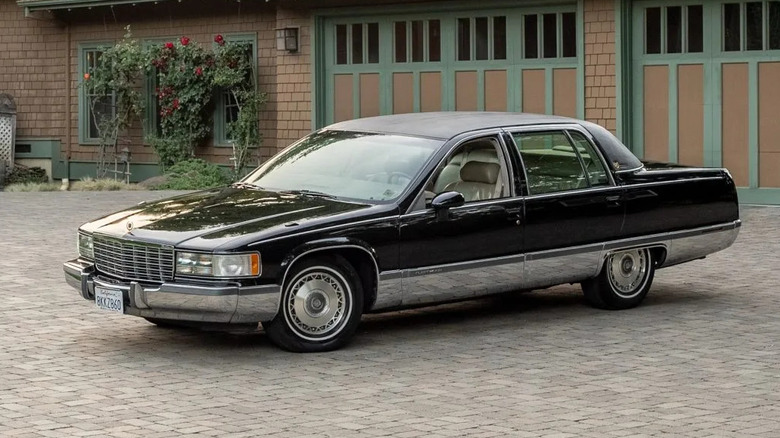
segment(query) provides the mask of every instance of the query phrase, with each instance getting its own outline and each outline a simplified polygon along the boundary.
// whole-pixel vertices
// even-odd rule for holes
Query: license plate
[[[119,313],[124,313],[123,294],[121,290],[111,289],[107,289],[99,286],[95,286],[95,299],[96,307],[102,310]]]

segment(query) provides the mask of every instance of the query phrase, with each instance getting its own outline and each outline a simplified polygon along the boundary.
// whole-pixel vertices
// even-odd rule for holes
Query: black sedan
[[[560,117],[525,114],[455,112],[395,115],[354,120],[331,125],[298,141],[232,186],[189,194],[133,207],[83,225],[78,231],[79,257],[64,264],[67,281],[100,309],[142,317],[159,325],[262,325],[271,341],[291,351],[326,351],[344,346],[355,333],[362,314],[509,292],[518,292],[567,283],[581,283],[587,302],[604,309],[627,309],[638,305],[648,293],[656,269],[698,259],[732,245],[740,226],[736,187],[727,170],[641,162],[608,131],[592,123]]]

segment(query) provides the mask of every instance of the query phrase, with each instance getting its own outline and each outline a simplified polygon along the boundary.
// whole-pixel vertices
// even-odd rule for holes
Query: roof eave
[[[47,10],[79,9],[106,6],[129,4],[149,3],[152,2],[156,3],[166,0],[43,0],[34,2],[26,1],[17,1],[17,5],[24,7],[26,13]]]

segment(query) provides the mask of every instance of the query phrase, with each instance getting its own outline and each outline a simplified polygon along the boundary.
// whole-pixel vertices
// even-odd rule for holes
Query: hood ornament
[[[134,227],[133,223],[130,221],[129,220],[126,224],[126,228],[128,232],[132,231]]]

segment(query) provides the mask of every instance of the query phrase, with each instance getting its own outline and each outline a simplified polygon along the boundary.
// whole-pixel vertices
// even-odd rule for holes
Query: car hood
[[[329,222],[340,217],[347,218],[362,210],[367,214],[376,207],[369,204],[350,202],[310,195],[285,192],[277,192],[246,188],[227,187],[189,194],[148,203],[143,203],[133,208],[121,211],[83,225],[82,230],[109,236],[141,241],[180,246],[192,239],[211,241],[207,246],[213,250],[238,236],[255,235],[259,238],[280,234],[286,229],[292,228],[299,229],[307,224],[321,223],[324,219]]]

